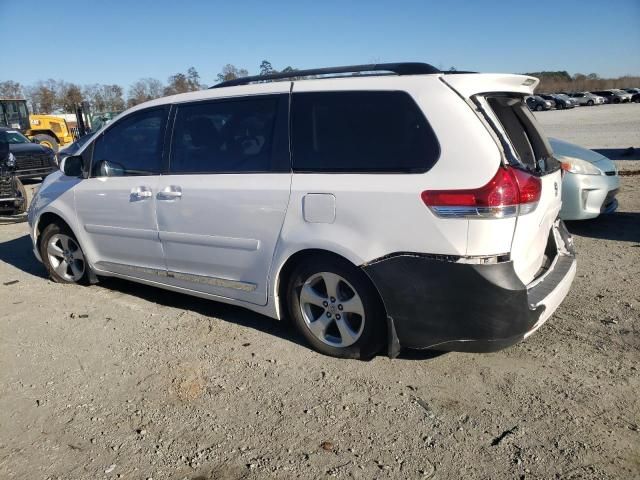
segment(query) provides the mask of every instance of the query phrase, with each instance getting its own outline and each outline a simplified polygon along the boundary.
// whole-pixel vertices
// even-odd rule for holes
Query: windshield
[[[11,130],[7,130],[6,133],[8,144],[12,144],[31,143],[31,141],[26,137],[19,132],[17,131]]]

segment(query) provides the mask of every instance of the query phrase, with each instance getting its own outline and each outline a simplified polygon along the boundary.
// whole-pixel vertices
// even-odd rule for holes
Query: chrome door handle
[[[130,201],[136,201],[143,200],[152,197],[152,191],[150,187],[146,186],[133,187],[130,193]]]
[[[171,185],[158,192],[156,196],[158,200],[170,200],[179,199],[182,195],[182,190],[180,186]]]

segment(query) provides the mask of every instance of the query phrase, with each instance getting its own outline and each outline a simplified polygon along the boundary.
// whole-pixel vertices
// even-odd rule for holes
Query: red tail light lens
[[[454,190],[431,190],[422,192],[421,197],[424,203],[439,216],[452,218],[459,217],[480,217],[501,218],[524,214],[534,210],[540,198],[542,188],[540,178],[523,171],[508,167],[500,167],[494,177],[485,185],[476,189]]]

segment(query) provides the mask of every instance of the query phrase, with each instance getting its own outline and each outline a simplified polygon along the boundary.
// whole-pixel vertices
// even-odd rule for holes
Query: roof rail
[[[259,75],[243,77],[221,82],[209,88],[220,88],[232,86],[243,85],[259,81],[284,79],[296,77],[303,77],[315,75],[323,75],[342,74],[364,72],[390,72],[399,75],[412,75],[444,73],[430,64],[413,62],[407,62],[403,63],[368,64],[347,66],[297,70],[286,72],[282,72],[266,75]]]

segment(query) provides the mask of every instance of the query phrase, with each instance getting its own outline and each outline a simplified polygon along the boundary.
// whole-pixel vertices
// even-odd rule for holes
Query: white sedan
[[[562,207],[559,216],[564,220],[579,220],[595,218],[602,213],[613,213],[619,205],[616,199],[620,183],[617,169],[613,161],[594,151],[557,139],[549,138],[552,147],[556,158],[561,162],[563,172],[562,187]]]

